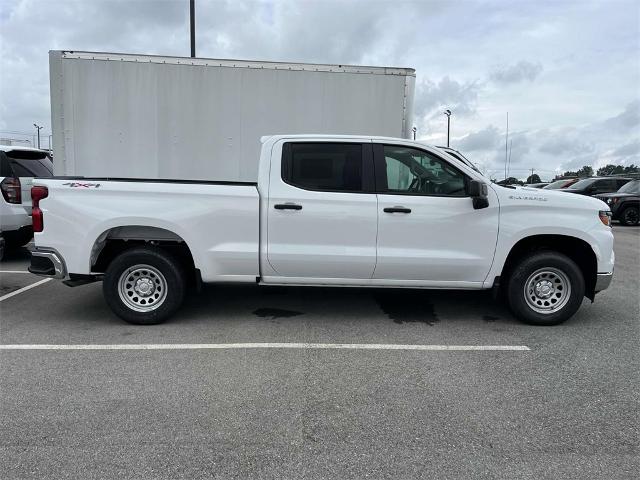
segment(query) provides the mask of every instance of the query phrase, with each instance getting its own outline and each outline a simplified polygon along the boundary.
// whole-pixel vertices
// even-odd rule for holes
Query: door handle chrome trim
[[[276,204],[275,203],[274,208],[278,210],[301,210],[302,206],[298,204],[290,203],[286,203],[284,204]]]
[[[398,206],[394,206],[396,207],[388,207],[384,208],[384,212],[389,213],[404,213],[406,214],[411,213],[411,209],[404,207]]]

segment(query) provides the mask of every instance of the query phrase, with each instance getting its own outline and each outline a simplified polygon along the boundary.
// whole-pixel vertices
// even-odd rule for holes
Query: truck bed
[[[50,194],[39,203],[44,215],[45,231],[35,234],[37,244],[47,246],[59,252],[67,261],[66,272],[78,274],[91,274],[93,265],[107,238],[135,238],[137,232],[144,232],[147,239],[150,231],[158,241],[169,240],[183,241],[190,250],[196,268],[201,271],[205,282],[212,281],[244,282],[254,280],[259,274],[259,196],[255,183],[182,180],[124,179],[90,177],[56,177],[34,180],[34,184],[46,186]]]

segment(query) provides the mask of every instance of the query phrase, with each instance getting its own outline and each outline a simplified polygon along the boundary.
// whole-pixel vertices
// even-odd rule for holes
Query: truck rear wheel
[[[528,256],[521,260],[512,272],[508,281],[507,292],[509,306],[518,319],[527,323],[535,325],[555,325],[563,322],[572,316],[580,307],[585,291],[585,284],[582,272],[575,262],[565,255],[557,252],[543,251]]]
[[[105,273],[103,284],[103,292],[107,303],[115,314],[129,323],[143,325],[148,325],[161,323],[174,314],[183,302],[185,291],[185,275],[179,262],[173,257],[161,249],[146,247],[141,247],[125,251],[116,257],[110,264]]]

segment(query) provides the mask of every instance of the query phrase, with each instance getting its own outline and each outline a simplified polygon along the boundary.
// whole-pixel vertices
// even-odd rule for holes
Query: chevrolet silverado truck
[[[614,271],[613,237],[610,225],[611,213],[606,204],[594,198],[536,189],[502,187],[491,183],[480,172],[440,149],[405,139],[355,136],[282,135],[263,137],[257,183],[71,177],[33,180],[32,215],[35,240],[30,272],[59,279],[72,286],[102,280],[105,300],[116,315],[133,324],[161,323],[177,311],[187,292],[203,283],[253,283],[275,285],[490,290],[502,292],[515,316],[530,324],[551,325],[565,321],[577,311],[585,297],[593,301],[596,293],[608,287]]]

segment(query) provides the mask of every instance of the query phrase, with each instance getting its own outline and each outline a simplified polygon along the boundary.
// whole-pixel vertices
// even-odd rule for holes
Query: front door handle
[[[389,213],[404,213],[406,214],[411,213],[411,209],[404,207],[398,206],[394,206],[396,207],[390,207],[384,208],[384,212]]]
[[[274,208],[278,210],[301,210],[302,206],[298,204],[290,203],[286,203],[284,204],[276,204],[275,203]]]

